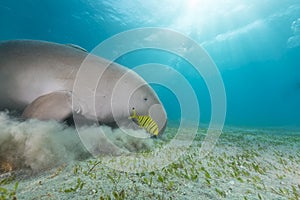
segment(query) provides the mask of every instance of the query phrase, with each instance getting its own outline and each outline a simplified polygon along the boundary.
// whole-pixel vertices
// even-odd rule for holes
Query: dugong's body
[[[0,109],[16,110],[22,113],[23,118],[35,118],[43,120],[53,119],[61,121],[67,119],[75,113],[89,120],[96,120],[101,123],[108,124],[116,123],[122,125],[131,123],[129,117],[132,113],[133,107],[139,115],[150,115],[158,125],[160,134],[163,131],[166,123],[166,114],[156,94],[143,79],[129,69],[115,63],[111,63],[105,59],[89,54],[81,49],[66,45],[59,44],[41,41],[25,40],[3,41],[0,45]]]

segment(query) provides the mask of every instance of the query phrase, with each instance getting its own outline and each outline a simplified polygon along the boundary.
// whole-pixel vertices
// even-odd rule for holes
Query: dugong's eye
[[[145,101],[149,100],[145,97],[144,100]]]

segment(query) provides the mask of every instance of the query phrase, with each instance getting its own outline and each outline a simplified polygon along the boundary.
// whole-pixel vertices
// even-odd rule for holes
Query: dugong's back
[[[13,40],[15,41],[0,42],[0,109],[24,109],[25,106],[39,96],[55,91],[62,90],[71,90],[78,68],[87,55],[87,53],[81,50],[65,45],[40,41],[22,40]]]

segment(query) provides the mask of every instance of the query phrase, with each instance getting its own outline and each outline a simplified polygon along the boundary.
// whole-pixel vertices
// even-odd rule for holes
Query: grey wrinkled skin
[[[154,121],[158,124],[160,134],[164,131],[167,121],[166,113],[160,101],[155,93],[152,89],[142,78],[132,71],[122,66],[115,63],[111,63],[103,58],[89,54],[83,49],[73,46],[47,42],[43,41],[25,40],[13,40],[0,42],[0,110],[6,109],[20,112],[23,118],[36,118],[42,120],[47,120],[51,119],[62,121],[70,117],[75,113],[88,120],[95,120],[104,124],[114,124],[131,128],[136,127],[128,117],[132,114],[132,108],[135,108],[139,115],[146,115],[150,114]],[[74,87],[76,80],[78,84]]]

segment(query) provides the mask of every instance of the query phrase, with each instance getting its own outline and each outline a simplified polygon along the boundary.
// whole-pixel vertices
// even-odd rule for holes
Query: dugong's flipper
[[[57,91],[39,97],[32,102],[32,103],[27,106],[22,115],[23,118],[33,118],[41,120],[48,120],[52,119],[56,120],[61,121],[69,117],[72,113],[72,96],[71,92],[67,91]]]

